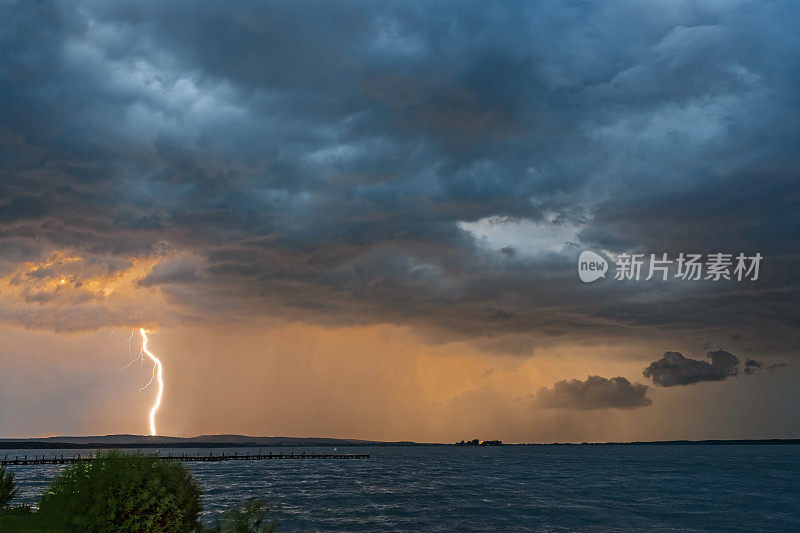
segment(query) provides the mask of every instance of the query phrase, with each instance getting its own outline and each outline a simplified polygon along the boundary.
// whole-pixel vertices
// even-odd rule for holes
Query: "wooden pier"
[[[175,460],[193,462],[212,462],[236,460],[241,461],[265,460],[326,459],[369,459],[371,454],[351,453],[293,453],[274,453],[243,454],[227,454],[223,453],[219,454],[210,453],[206,455],[178,454],[159,455],[159,459],[166,460]],[[18,465],[22,466],[33,465],[58,465],[90,461],[96,456],[92,455],[55,456],[47,457],[43,455],[27,456],[16,456],[12,458],[5,456],[0,460],[0,465]]]

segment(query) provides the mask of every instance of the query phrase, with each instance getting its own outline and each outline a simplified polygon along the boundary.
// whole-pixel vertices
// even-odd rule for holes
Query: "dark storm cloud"
[[[766,368],[768,370],[773,371],[780,368],[784,368],[787,364],[783,362],[770,364],[765,366],[765,363],[751,359],[747,359],[743,368],[743,372],[748,375],[753,374],[759,374],[762,370]]]
[[[798,6],[791,2],[698,5],[693,2],[488,3],[484,2],[135,2],[78,1],[0,3],[0,243],[35,261],[53,247],[121,257],[151,253],[153,243],[164,239],[193,258],[191,263],[166,262],[142,281],[199,310],[212,308],[336,323],[395,321],[487,338],[530,333],[557,336],[635,335],[649,328],[709,335],[715,330],[739,330],[743,342],[790,346],[797,341],[798,204],[796,147],[798,142]],[[761,281],[749,285],[697,283],[689,296],[672,284],[580,286],[574,274],[575,255],[582,248],[668,252],[759,251],[767,257]],[[487,246],[459,224],[497,218],[494,230],[510,232],[519,221],[532,224],[532,234]],[[576,227],[565,250],[523,251],[541,232]]]
[[[202,268],[201,261],[194,257],[188,257],[172,256],[170,257],[163,257],[161,261],[155,265],[149,274],[144,278],[139,281],[139,285],[148,286],[164,284],[185,283],[195,282],[201,280],[201,276],[200,272]]]
[[[721,381],[739,374],[741,370],[738,358],[729,352],[722,350],[708,352],[707,357],[709,361],[687,358],[678,352],[665,352],[660,360],[652,362],[643,372],[644,376],[651,379],[656,385],[667,387],[682,385],[688,385],[706,381]],[[749,358],[745,363],[743,371],[748,375],[758,371],[763,365],[759,362]]]
[[[751,374],[758,373],[763,367],[762,363],[752,359],[747,359],[744,366],[743,371],[747,374]]]
[[[646,396],[649,386],[637,383],[632,384],[624,377],[605,378],[600,376],[588,376],[585,381],[575,379],[559,381],[550,388],[541,388],[535,396],[535,405],[546,408],[566,408],[586,410],[614,408],[623,409],[631,409],[647,406],[653,402]]]

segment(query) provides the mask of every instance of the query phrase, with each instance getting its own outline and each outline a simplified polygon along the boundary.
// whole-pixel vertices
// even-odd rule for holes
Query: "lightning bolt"
[[[157,436],[155,421],[155,416],[161,404],[163,392],[164,384],[163,380],[162,363],[153,353],[148,350],[147,345],[148,338],[145,329],[140,327],[139,331],[142,338],[142,352],[150,358],[154,362],[153,373],[149,382],[140,391],[145,389],[152,383],[154,379],[157,380],[158,388],[156,399],[150,411],[149,415],[150,435]]]
[[[122,371],[128,368],[138,361],[140,365],[140,367],[143,362],[144,354],[140,349],[140,352],[126,365],[119,370]],[[120,344],[127,342],[128,344],[129,356],[132,356],[133,352],[132,353],[131,343],[135,334],[135,330],[132,330],[129,339],[123,340]]]

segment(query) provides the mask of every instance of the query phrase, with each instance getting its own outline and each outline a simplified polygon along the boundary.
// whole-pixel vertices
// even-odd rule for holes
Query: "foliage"
[[[0,465],[0,508],[8,506],[11,500],[18,494],[19,490],[16,485],[14,479],[14,473],[6,470],[6,465]]]
[[[94,532],[190,532],[199,529],[198,518],[201,508],[199,486],[183,463],[160,460],[156,455],[138,454],[129,455],[115,451],[97,454],[92,460],[71,465],[52,481],[40,501],[40,515],[50,523],[57,524],[65,531]]]
[[[22,532],[29,533],[60,533],[64,530],[52,523],[39,513],[35,513],[29,506],[25,505],[16,506],[0,509],[0,533],[18,533]]]
[[[99,454],[89,461],[73,464],[53,479],[40,501],[40,512],[35,512],[27,505],[8,507],[8,502],[18,493],[13,474],[0,466],[0,495],[4,496],[0,510],[0,532],[53,533],[69,531],[78,532],[148,532],[263,533],[273,533],[278,525],[275,516],[281,512],[279,507],[270,508],[260,501],[252,501],[224,513],[214,527],[204,527],[197,522],[201,509],[199,487],[183,463],[160,460],[157,456],[143,454],[127,455],[116,451]]]
[[[208,533],[270,533],[274,532],[278,524],[275,519],[270,520],[269,515],[276,515],[280,513],[280,507],[268,508],[262,501],[251,501],[246,503],[240,508],[225,512],[216,526],[203,529]]]

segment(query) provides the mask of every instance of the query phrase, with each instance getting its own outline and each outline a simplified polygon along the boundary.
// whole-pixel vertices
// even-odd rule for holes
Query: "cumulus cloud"
[[[643,372],[644,376],[651,379],[656,385],[667,387],[681,385],[687,385],[705,381],[721,381],[737,375],[740,371],[738,358],[724,350],[709,351],[707,357],[709,361],[687,358],[678,352],[665,352],[660,360],[652,362]],[[761,365],[754,361],[748,361],[745,372],[751,373],[751,369]]]
[[[541,388],[535,396],[535,405],[545,408],[563,408],[587,410],[615,408],[620,409],[633,409],[649,405],[653,402],[647,397],[649,387],[643,384],[633,383],[623,377],[606,378],[599,376],[588,376],[585,382],[577,379],[559,381],[550,388]]]
[[[714,350],[707,353],[706,360],[688,358],[678,352],[666,351],[661,358],[651,363],[643,371],[643,376],[650,379],[658,386],[667,387],[691,384],[710,381],[721,381],[741,374],[750,375],[759,373],[764,369],[773,370],[784,367],[785,363],[768,364],[748,357],[742,366],[738,357],[724,350]]]

